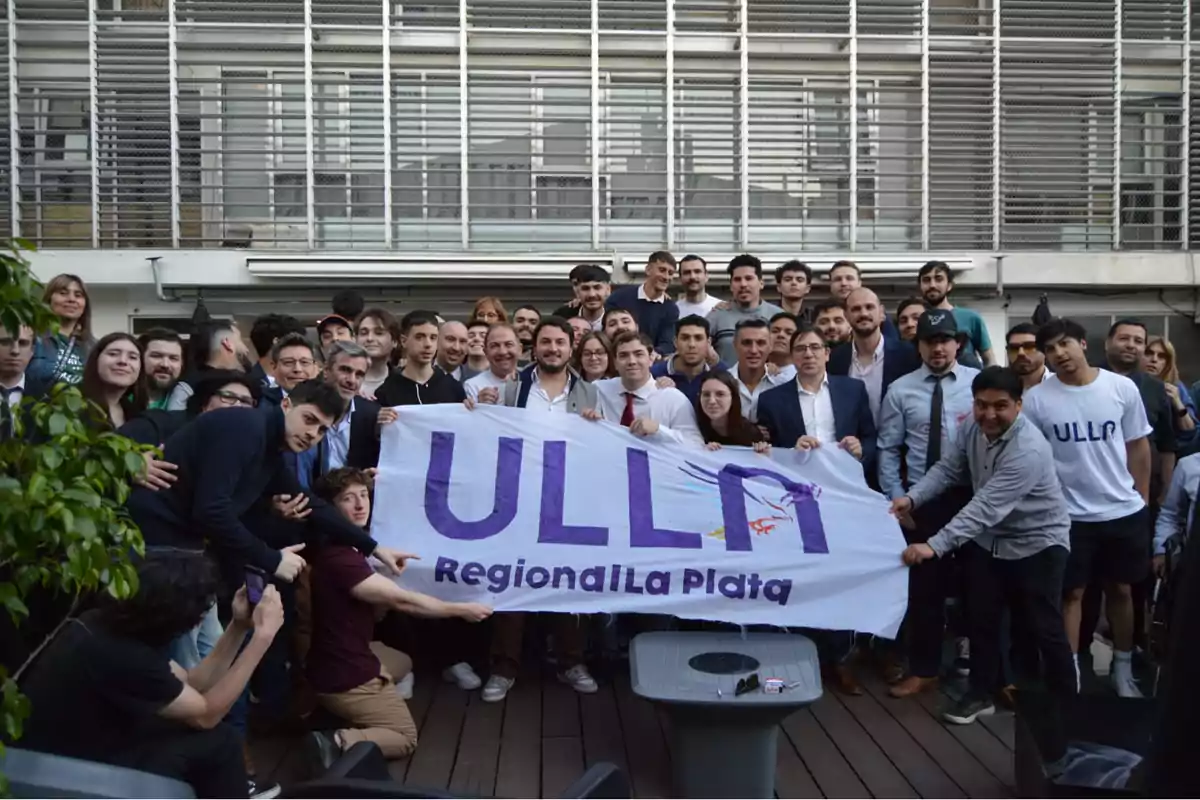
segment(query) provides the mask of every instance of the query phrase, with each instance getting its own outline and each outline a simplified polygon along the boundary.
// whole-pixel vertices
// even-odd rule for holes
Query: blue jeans
[[[223,633],[223,628],[219,620],[215,603],[208,611],[197,626],[187,633],[177,638],[169,647],[169,657],[186,670],[194,669],[211,653]]]

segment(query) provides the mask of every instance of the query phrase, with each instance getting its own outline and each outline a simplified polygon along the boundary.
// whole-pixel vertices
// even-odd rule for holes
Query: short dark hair
[[[440,325],[437,316],[434,312],[420,309],[416,309],[406,314],[400,322],[400,329],[401,335],[407,335],[413,327],[424,325],[431,325],[440,329]]]
[[[489,330],[492,324],[478,319],[471,319],[466,325],[467,329],[481,327]]]
[[[675,335],[677,336],[683,327],[689,326],[702,328],[707,336],[711,336],[711,328],[710,324],[706,318],[695,314],[692,314],[679,319],[675,324]]]
[[[275,341],[291,333],[306,334],[306,328],[299,320],[292,316],[271,313],[261,316],[255,319],[250,332],[250,340],[259,357],[263,357],[270,353]]]
[[[306,336],[296,333],[289,333],[277,340],[271,350],[271,357],[273,361],[278,361],[281,353],[285,349],[297,347],[305,347],[312,355],[314,359],[318,359],[318,352],[317,348]]]
[[[673,267],[677,266],[677,262],[674,256],[669,251],[663,250],[652,252],[647,260],[647,264],[654,263],[666,263]]]
[[[608,271],[597,265],[589,264],[578,267],[572,271],[572,279],[573,283],[577,284],[597,282],[604,283],[611,283],[611,277]]]
[[[628,314],[633,320],[636,327],[637,323],[637,318],[630,309],[615,307],[611,307],[606,309],[602,317],[601,324],[601,328],[605,327],[610,316],[619,313]]]
[[[803,336],[809,334],[816,335],[828,349],[828,344],[817,330],[813,327],[809,325],[800,325],[790,338],[789,343],[789,351],[794,349],[797,340]]]
[[[1059,338],[1070,338],[1082,342],[1086,342],[1086,332],[1083,326],[1072,320],[1065,318],[1055,318],[1039,328],[1037,333],[1036,346],[1040,351],[1044,351],[1048,343]]]
[[[99,615],[105,628],[116,634],[157,648],[164,647],[180,636],[195,628],[216,600],[220,586],[218,568],[203,551],[147,546],[145,557],[136,562],[137,590],[132,596],[119,600],[104,592],[99,593]]]
[[[1123,318],[1115,321],[1110,327],[1106,338],[1111,339],[1115,334],[1119,328],[1123,326],[1138,327],[1143,330],[1144,335],[1148,336],[1148,329],[1142,321],[1134,318]]]
[[[561,317],[550,315],[540,320],[533,332],[533,339],[535,344],[542,330],[548,327],[554,328],[563,332],[567,335],[569,342],[574,340],[574,333],[568,321]]]
[[[373,482],[369,474],[362,470],[351,467],[340,467],[317,479],[313,486],[314,493],[321,499],[331,503],[344,491],[353,486],[363,486],[369,490],[373,489]]]
[[[526,304],[516,308],[514,312],[514,318],[516,313],[525,310],[534,312],[538,316],[539,320],[543,317],[541,313],[536,307]]]
[[[832,276],[833,272],[840,268],[852,268],[861,279],[862,270],[854,261],[842,259],[831,265],[828,275]]]
[[[813,270],[805,263],[797,259],[793,259],[785,263],[776,269],[774,275],[777,286],[782,280],[783,276],[790,272],[800,272],[804,273],[807,283],[811,284],[813,279]]]
[[[568,275],[569,281],[573,284],[581,283],[579,276],[584,271],[592,265],[590,264],[579,264],[572,268]]]
[[[227,333],[233,333],[236,329],[235,323],[230,320],[214,320],[198,326],[189,338],[186,359],[190,369],[201,369],[205,367],[214,355],[216,341]]]
[[[896,311],[897,318],[905,309],[915,305],[920,306],[925,310],[930,310],[930,304],[921,297],[911,296],[901,301],[897,306]]]
[[[773,325],[778,321],[782,319],[786,319],[791,321],[799,327],[800,321],[793,313],[782,311],[773,315],[768,322],[768,327]]]
[[[216,393],[226,386],[235,383],[246,387],[256,403],[261,399],[262,389],[259,381],[242,372],[231,370],[205,370],[191,384],[193,393],[187,400],[186,414],[190,417],[197,416]]]
[[[163,327],[156,327],[148,330],[137,337],[137,342],[139,346],[144,353],[150,342],[158,341],[167,342],[180,345],[182,351],[183,343],[183,339],[177,332]]]
[[[950,268],[945,262],[938,260],[932,260],[927,262],[919,269],[917,277],[918,283],[925,275],[939,271],[944,272],[949,282],[953,285],[953,274]]]
[[[1006,343],[1014,335],[1021,334],[1032,335],[1036,338],[1039,330],[1039,326],[1030,322],[1021,322],[1010,328],[1006,334],[1005,339]]]
[[[829,298],[816,304],[813,309],[812,317],[814,320],[826,311],[834,309],[839,309],[845,312],[845,304],[841,301],[834,298]]]
[[[735,343],[740,337],[742,330],[755,329],[768,330],[769,326],[768,321],[756,317],[741,320],[735,325],[734,334]]]
[[[331,308],[334,314],[348,320],[353,320],[363,311],[365,303],[364,299],[358,291],[351,289],[346,289],[338,292],[332,297]]]
[[[1004,392],[1010,395],[1014,401],[1020,401],[1023,393],[1023,384],[1021,379],[1014,370],[1008,367],[993,365],[984,368],[973,380],[972,385],[973,395],[988,390],[996,390]]]
[[[382,308],[374,307],[363,310],[354,320],[354,332],[356,336],[361,325],[368,319],[374,319],[388,331],[398,346],[401,332],[399,323],[391,312]]]
[[[639,342],[646,347],[648,352],[654,353],[654,344],[650,337],[643,333],[636,331],[631,332],[627,331],[619,334],[614,338],[613,345],[613,353],[615,354],[618,348],[623,345],[635,341]]]
[[[761,260],[754,256],[749,254],[742,254],[732,258],[726,269],[727,274],[732,277],[736,270],[743,267],[752,267],[759,278],[762,278],[762,265]]]
[[[329,417],[337,418],[346,410],[346,402],[341,396],[336,387],[320,379],[311,379],[298,383],[288,394],[288,399],[293,407],[301,405],[312,405]]]
[[[687,261],[699,261],[707,271],[707,261],[701,256],[694,254],[688,254],[679,259],[680,264]]]

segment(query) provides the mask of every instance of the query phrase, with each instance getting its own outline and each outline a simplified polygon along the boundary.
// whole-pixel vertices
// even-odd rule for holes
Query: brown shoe
[[[825,682],[831,685],[840,693],[849,696],[860,696],[864,693],[862,687],[854,675],[850,667],[844,664],[840,664],[826,669]]]
[[[999,690],[996,698],[999,705],[1006,710],[1012,711],[1016,711],[1016,692],[1017,690],[1015,685],[1007,685]]]
[[[928,678],[910,675],[889,689],[889,694],[895,698],[903,698],[913,696],[920,693],[937,688],[939,680],[936,676]]]

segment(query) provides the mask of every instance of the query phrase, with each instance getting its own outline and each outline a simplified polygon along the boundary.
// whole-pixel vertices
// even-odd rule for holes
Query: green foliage
[[[126,597],[136,590],[136,575],[130,555],[143,553],[142,535],[123,509],[132,481],[144,468],[143,447],[86,421],[100,409],[88,405],[77,388],[58,385],[44,401],[30,404],[28,416],[17,414],[18,435],[0,444],[0,604],[19,626],[28,613],[24,599],[36,585],[76,597],[86,592],[105,591],[116,597]],[[0,256],[0,323],[10,332],[23,323],[43,332],[56,326],[54,315],[42,300],[43,289],[18,250]],[[0,738],[18,739],[30,707],[14,680],[0,669]],[[21,241],[17,246],[33,249]]]

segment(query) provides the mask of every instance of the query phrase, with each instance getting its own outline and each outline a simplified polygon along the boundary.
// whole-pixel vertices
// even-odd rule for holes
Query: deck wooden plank
[[[542,690],[543,701],[542,710],[542,737],[579,737],[581,733],[579,706],[579,694],[565,684],[560,683],[553,674],[547,673],[543,679]]]
[[[896,720],[971,798],[1009,797],[1012,793],[952,735],[940,721],[934,719],[919,703],[909,699],[898,700],[887,695],[887,688],[878,678],[868,677],[862,684]]]
[[[628,758],[629,774],[634,796],[640,798],[661,798],[672,797],[670,770],[670,756],[654,705],[633,693],[627,671],[619,671],[614,677],[614,691]]]
[[[414,684],[413,696],[407,703],[415,724],[418,728],[418,751],[422,745],[425,728],[425,723],[434,698],[434,692],[440,682],[440,676],[435,673],[423,673],[417,675]],[[398,782],[403,783],[407,780],[407,774],[412,762],[411,758],[400,761],[391,761],[388,766],[391,777]]]
[[[503,704],[504,711],[495,790],[496,797],[525,798],[541,797],[541,719],[542,693],[538,675],[534,673],[517,680]]]
[[[780,798],[820,798],[824,797],[810,773],[786,733],[781,728],[778,732],[778,739],[776,767],[776,796]]]
[[[249,748],[255,772],[255,776],[261,785],[269,785],[273,782],[279,783],[280,768],[291,750],[297,747],[292,737],[271,736],[267,737],[253,737],[250,741]]]
[[[868,733],[831,692],[827,691],[811,708],[815,717],[849,763],[870,793],[877,797],[917,797],[917,793],[884,752]]]
[[[1010,751],[1015,750],[1015,714],[1010,711],[1002,711],[998,708],[996,714],[980,718],[981,724],[990,732]]]
[[[423,728],[419,730],[419,742],[406,775],[406,783],[418,787],[442,790],[447,790],[456,758],[468,700],[468,693],[451,684],[441,683],[434,689],[434,697]]]
[[[964,792],[937,763],[895,719],[880,704],[880,700],[868,693],[855,697],[839,697],[840,701],[865,729],[920,796],[927,798],[965,798]]]
[[[869,795],[867,789],[848,762],[814,716],[811,709],[805,708],[791,715],[781,724],[786,736],[808,769],[822,794],[829,798],[861,798]]]
[[[598,692],[590,695],[580,695],[579,702],[581,717],[585,765],[589,768],[595,764],[603,762],[611,763],[628,773],[628,763],[614,691],[610,683],[601,684]]]
[[[950,734],[958,741],[1011,792],[1015,785],[1014,768],[1014,753],[980,723],[966,725],[945,724]],[[915,698],[918,704],[940,724],[942,712],[950,702],[948,697],[940,693],[923,693]]]
[[[541,744],[542,750],[542,792],[541,797],[554,798],[562,797],[566,789],[583,774],[584,769],[582,737],[578,736],[543,737]]]
[[[504,703],[484,703],[479,693],[470,693],[469,700],[456,759],[453,766],[449,788],[452,793],[466,796],[491,797],[495,795],[504,709]]]

